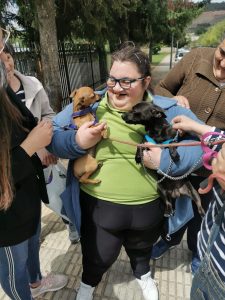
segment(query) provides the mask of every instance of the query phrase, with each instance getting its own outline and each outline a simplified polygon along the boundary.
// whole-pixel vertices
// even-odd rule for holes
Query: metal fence
[[[90,86],[95,89],[104,86],[107,71],[106,66],[104,69],[100,64],[102,63],[96,48],[88,44],[60,43],[58,43],[59,55],[59,60],[60,80],[62,96],[62,107],[63,107],[70,102],[69,96],[72,90],[81,86]],[[13,43],[15,52],[14,56],[15,62],[15,68],[24,74],[37,77],[41,82],[42,80],[40,70],[40,51],[33,43],[25,47],[21,44],[17,43]]]

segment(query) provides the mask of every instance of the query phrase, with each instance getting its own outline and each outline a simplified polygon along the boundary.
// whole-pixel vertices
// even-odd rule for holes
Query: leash
[[[212,168],[210,162],[212,158],[216,158],[218,153],[210,148],[215,145],[223,144],[225,141],[225,135],[221,133],[217,132],[209,132],[201,136],[201,141],[199,142],[182,143],[182,142],[178,143],[160,144],[148,144],[148,148],[157,148],[155,147],[162,148],[174,147],[185,146],[201,146],[204,153],[201,160],[200,158],[190,169],[186,174],[177,177],[173,177],[168,174],[172,167],[172,163],[171,161],[168,169],[166,173],[165,173],[157,167],[157,169],[163,177],[157,183],[162,182],[165,178],[169,178],[171,180],[179,180],[183,179],[192,173],[197,166],[200,162],[202,160],[205,168],[211,170]],[[208,185],[204,188],[199,188],[199,193],[202,194],[208,193],[212,188],[214,179],[219,179],[225,182],[225,176],[221,174],[217,173],[215,174],[211,174],[208,178]],[[140,144],[126,141],[122,141],[118,139],[111,137],[110,140],[121,143],[130,145],[132,146],[146,148],[146,144]],[[216,141],[205,141],[205,139],[213,135],[219,137],[223,137],[223,139]],[[142,164],[144,167],[143,161]],[[148,175],[146,168],[145,169]]]
[[[199,193],[201,194],[205,194],[209,192],[213,187],[214,181],[214,179],[218,179],[224,182],[225,184],[225,175],[223,175],[219,173],[213,173],[215,174],[210,174],[210,175],[207,180],[207,186],[205,188],[201,187],[198,190]],[[203,182],[204,184],[204,181]]]
[[[148,144],[147,148],[167,148],[171,147],[188,146],[202,146],[202,142],[204,146],[211,146],[215,145],[222,144],[225,142],[225,139],[220,139],[222,140],[212,142],[208,142],[204,141],[203,142],[199,141],[187,143],[181,143],[183,142],[178,143],[162,144]],[[120,143],[130,145],[136,147],[141,147],[146,148],[146,144],[141,144],[128,141],[124,141],[113,137],[108,137],[109,140]],[[225,135],[224,136],[225,138]]]

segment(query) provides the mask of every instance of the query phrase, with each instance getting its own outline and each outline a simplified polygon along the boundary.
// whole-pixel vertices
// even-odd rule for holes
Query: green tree
[[[200,46],[213,47],[217,47],[218,44],[225,38],[224,31],[225,24],[225,20],[224,20],[217,23],[213,26],[208,29],[204,34],[200,35],[199,39],[193,43],[193,46]]]

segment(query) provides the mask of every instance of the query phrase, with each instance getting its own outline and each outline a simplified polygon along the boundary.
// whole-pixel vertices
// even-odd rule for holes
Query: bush
[[[152,49],[152,53],[155,55],[156,54],[158,54],[161,49],[161,45],[159,44],[155,44],[157,45],[154,45]]]

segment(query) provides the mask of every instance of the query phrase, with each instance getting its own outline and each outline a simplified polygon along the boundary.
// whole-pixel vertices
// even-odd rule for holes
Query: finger
[[[190,105],[188,101],[185,101],[185,107],[188,109],[190,109]]]
[[[171,122],[172,124],[181,122],[182,118],[181,116],[177,116],[173,118]]]
[[[94,122],[95,121],[90,121],[86,122],[79,127],[85,129],[86,129],[92,126]]]

